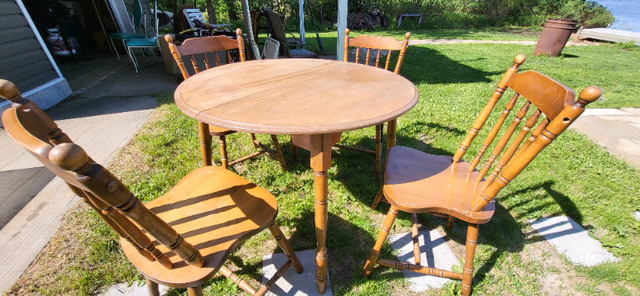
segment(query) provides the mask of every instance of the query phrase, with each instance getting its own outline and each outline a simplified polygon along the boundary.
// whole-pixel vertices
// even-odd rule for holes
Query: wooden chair
[[[387,158],[383,189],[384,195],[391,205],[377,239],[363,270],[365,276],[369,276],[375,264],[419,272],[425,274],[462,280],[462,295],[470,295],[473,272],[473,261],[478,234],[478,224],[488,223],[494,213],[496,195],[528,165],[537,155],[572,123],[584,110],[585,105],[599,98],[602,92],[598,87],[592,86],[583,90],[576,102],[574,92],[560,83],[538,72],[530,71],[518,74],[517,69],[525,60],[525,55],[518,55],[514,60],[513,66],[508,69],[453,157],[444,155],[432,155],[407,147],[395,146],[390,149]],[[464,271],[459,273],[421,266],[417,238],[416,213],[428,213],[449,218],[447,224],[450,228],[456,218],[468,222]],[[412,231],[414,242],[414,264],[382,259],[378,259],[381,248],[397,215],[399,210],[412,213],[414,224]],[[515,93],[500,112],[481,145],[473,145],[479,149],[471,163],[463,161],[463,157],[507,88],[511,88]],[[507,128],[501,128],[514,107],[518,108],[513,119]],[[496,138],[498,142],[491,149],[490,155],[484,155]],[[525,101],[516,107],[519,97],[523,97]],[[482,160],[484,164],[477,172],[476,167]],[[522,121],[525,125],[517,132]]]
[[[265,7],[263,10],[263,14],[265,15],[269,29],[270,37],[274,38],[281,44],[280,51],[283,56],[290,58],[314,58],[318,56],[317,51],[311,44],[307,44],[300,38],[296,37],[291,33],[289,33],[291,37],[286,37],[285,26],[285,19],[284,15],[275,12],[270,9]],[[304,48],[306,47],[312,47],[313,52]]]
[[[398,57],[393,72],[398,74],[406,51],[411,34],[407,32],[403,41],[399,41],[390,37],[369,36],[363,35],[352,38],[349,37],[349,29],[345,29],[344,46],[344,62],[350,61],[349,52],[350,48],[355,48],[355,58],[351,60],[356,63],[362,63],[366,65],[373,65],[371,60],[375,55],[375,67],[382,67],[380,59],[386,51],[386,57],[384,63],[384,69],[388,70],[390,65],[391,57],[394,51],[398,51]],[[376,125],[375,144],[375,150],[366,149],[338,144],[334,145],[337,147],[354,151],[362,152],[375,155],[375,175],[377,180],[380,178],[381,164],[382,136],[383,124]],[[366,52],[365,56],[361,58],[361,52]]]
[[[174,44],[173,37],[168,34],[164,37],[184,79],[188,79],[191,75],[187,69],[182,57],[189,57],[195,73],[196,74],[200,72],[200,68],[198,59],[203,62],[206,69],[223,64],[221,60],[226,58],[226,63],[231,63],[235,62],[231,51],[237,51],[240,63],[245,61],[244,46],[241,29],[236,29],[237,41],[224,36],[212,36],[186,39],[182,45],[178,46]],[[271,134],[271,138],[275,148],[275,152],[265,146],[257,141],[254,134],[250,134],[252,142],[255,148],[261,148],[261,150],[232,161],[228,160],[226,145],[226,135],[236,132],[234,131],[214,126],[199,122],[199,133],[201,141],[201,151],[204,165],[212,165],[211,154],[211,136],[215,136],[219,138],[219,144],[223,169],[264,153],[269,153],[278,159],[283,169],[286,169],[286,163],[276,136]],[[218,52],[224,52],[224,56],[221,58]]]
[[[118,179],[102,166],[92,161],[81,147],[73,143],[39,107],[21,96],[14,84],[0,79],[0,97],[11,101],[13,105],[2,114],[2,121],[8,134],[69,185],[70,189],[92,208],[120,237],[120,243],[125,255],[146,278],[150,295],[158,295],[158,283],[177,288],[187,288],[190,295],[202,295],[201,285],[218,272],[232,280],[242,289],[252,294],[262,295],[292,264],[297,273],[301,273],[303,269],[285,237],[274,221],[277,211],[277,204],[274,195],[228,170],[213,166],[205,166],[190,173],[167,193],[143,205]],[[268,282],[261,286],[257,291],[223,265],[231,253],[241,243],[265,228],[269,229],[289,259]]]

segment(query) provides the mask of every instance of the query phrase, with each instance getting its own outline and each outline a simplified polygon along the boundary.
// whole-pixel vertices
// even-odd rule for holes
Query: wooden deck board
[[[577,37],[583,39],[593,39],[606,41],[613,42],[623,42],[621,43],[633,42],[635,45],[640,46],[640,33],[622,30],[611,29],[605,28],[593,28],[591,29],[582,29],[577,33]]]

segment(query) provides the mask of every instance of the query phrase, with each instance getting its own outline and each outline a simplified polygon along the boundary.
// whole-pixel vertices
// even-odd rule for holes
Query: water
[[[596,0],[597,3],[607,8],[612,13],[615,18],[614,22],[611,26],[612,29],[617,29],[638,32],[640,32],[640,0]]]

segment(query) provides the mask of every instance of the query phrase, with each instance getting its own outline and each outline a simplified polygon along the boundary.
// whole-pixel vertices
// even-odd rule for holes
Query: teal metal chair
[[[158,29],[157,6],[157,1],[154,5],[154,24],[155,32],[153,36],[149,37],[144,37],[126,39],[124,42],[129,58],[134,66],[136,73],[139,73],[139,64],[137,59],[133,51],[135,49],[141,49],[144,56],[144,50],[149,49],[155,57],[155,52],[159,47],[157,38],[158,36]],[[135,1],[138,2],[138,0]]]
[[[110,33],[109,37],[111,40],[110,45],[112,46],[115,53],[118,59],[120,59],[120,56],[114,42],[116,40],[120,40],[122,43],[124,48],[126,49],[126,41],[133,38],[144,38],[147,36],[142,33],[131,33],[120,32],[116,33]],[[141,4],[139,0],[134,0],[133,5],[132,22],[135,30],[142,27],[144,13],[143,15]]]

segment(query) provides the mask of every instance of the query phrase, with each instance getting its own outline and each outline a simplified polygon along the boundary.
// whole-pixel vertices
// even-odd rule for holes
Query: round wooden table
[[[201,136],[208,134],[208,124],[234,130],[253,133],[293,135],[294,143],[310,151],[311,166],[315,174],[315,219],[317,240],[316,257],[316,279],[319,294],[325,292],[327,277],[327,251],[326,247],[328,182],[327,173],[331,163],[331,148],[343,131],[352,130],[389,122],[387,135],[388,147],[395,145],[396,118],[410,110],[417,102],[419,94],[415,85],[403,77],[385,70],[353,63],[315,59],[279,59],[275,60],[261,60],[230,64],[209,69],[189,78],[179,85],[175,92],[175,102],[183,112],[199,121]]]

